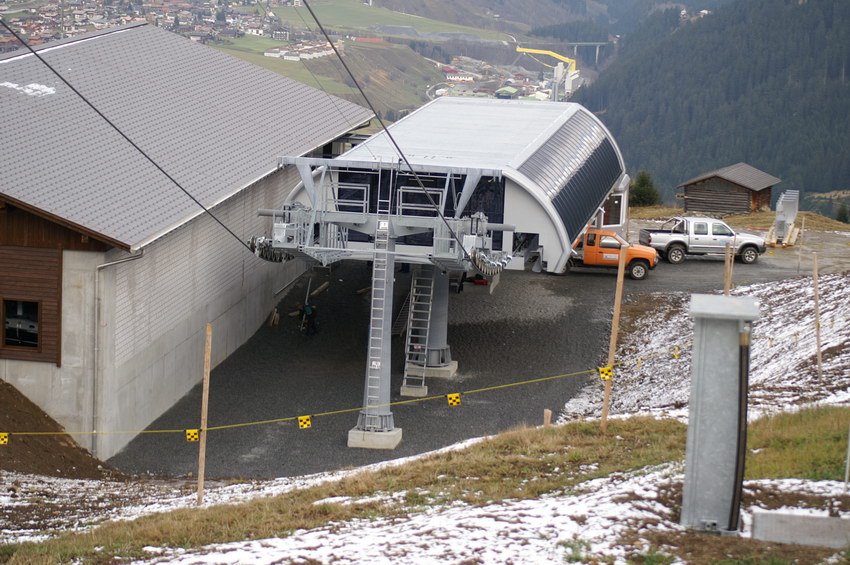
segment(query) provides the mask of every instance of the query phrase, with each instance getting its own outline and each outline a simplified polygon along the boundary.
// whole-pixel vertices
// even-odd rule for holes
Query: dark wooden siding
[[[105,252],[111,247],[97,240],[40,217],[0,200],[0,245],[24,247],[56,248],[72,250]]]
[[[771,197],[772,187],[769,187],[757,192],[753,191],[752,194],[752,211],[758,211],[764,209],[769,210],[771,205]]]
[[[0,311],[5,300],[18,300],[39,302],[39,344],[37,348],[5,346],[5,332],[0,342],[0,358],[21,360],[53,362],[60,366],[61,359],[60,343],[61,327],[62,249],[53,249],[18,247],[0,245]]]
[[[731,214],[750,212],[751,199],[750,197],[751,191],[740,186],[716,177],[684,187],[685,207],[686,213],[696,213]]]

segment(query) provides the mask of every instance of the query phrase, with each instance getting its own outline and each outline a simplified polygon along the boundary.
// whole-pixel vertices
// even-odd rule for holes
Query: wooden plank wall
[[[752,211],[758,211],[763,209],[770,210],[771,202],[771,197],[772,187],[769,187],[757,192],[755,191],[751,191],[752,199]]]
[[[51,249],[5,246],[0,246],[0,311],[4,300],[19,300],[39,302],[39,346],[35,348],[5,345],[5,332],[0,343],[0,359],[10,359],[53,362],[60,366],[61,360],[60,354],[62,270],[62,250],[57,248]]]
[[[684,187],[685,205],[685,212],[690,213],[732,214],[741,213],[748,213],[750,209],[750,191],[736,184],[735,184],[716,177]]]
[[[72,250],[104,252],[111,248],[108,245],[55,223],[37,216],[0,200],[0,246],[5,245],[23,247],[56,248]]]

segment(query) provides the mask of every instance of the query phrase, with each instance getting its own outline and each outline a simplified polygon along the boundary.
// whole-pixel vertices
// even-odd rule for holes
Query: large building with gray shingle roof
[[[205,323],[214,325],[213,365],[223,360],[253,334],[276,302],[276,293],[303,270],[301,263],[270,264],[251,254],[31,53],[19,51],[0,56],[0,109],[4,147],[0,155],[0,309],[5,331],[0,346],[0,377],[13,384],[68,429],[81,432],[142,429],[191,388],[200,378]],[[145,153],[243,240],[270,229],[267,218],[257,218],[256,209],[278,206],[299,180],[297,173],[277,166],[278,155],[311,155],[371,119],[363,108],[149,25],[132,25],[48,45],[37,52]],[[102,458],[115,453],[133,436],[85,433],[76,438]]]

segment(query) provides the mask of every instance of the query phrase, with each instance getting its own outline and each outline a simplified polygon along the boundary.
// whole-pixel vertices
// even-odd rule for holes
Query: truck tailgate
[[[651,245],[651,237],[650,230],[646,229],[639,229],[639,243],[643,245],[647,245],[647,246]]]

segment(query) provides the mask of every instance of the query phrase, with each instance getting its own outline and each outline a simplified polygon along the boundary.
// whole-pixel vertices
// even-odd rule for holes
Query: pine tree
[[[629,205],[638,207],[643,206],[650,206],[660,204],[660,196],[658,191],[655,187],[651,177],[649,173],[643,170],[638,172],[636,179],[632,181],[630,188]]]

